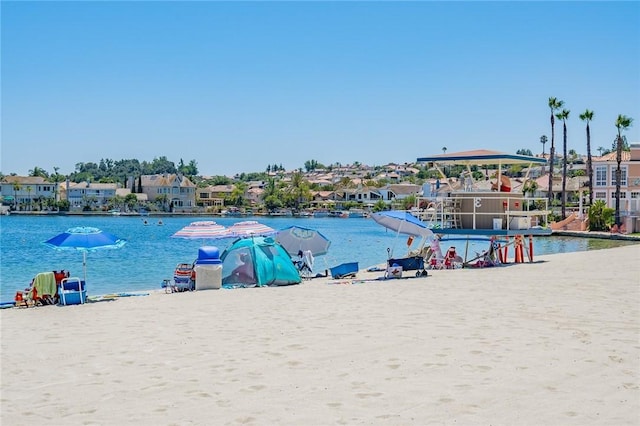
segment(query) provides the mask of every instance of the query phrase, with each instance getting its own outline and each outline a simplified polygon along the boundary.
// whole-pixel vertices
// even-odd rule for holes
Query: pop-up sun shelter
[[[222,282],[223,286],[253,287],[258,286],[275,286],[299,284],[301,280],[299,273],[286,250],[271,237],[253,237],[238,239],[222,253],[221,259],[223,263]]]

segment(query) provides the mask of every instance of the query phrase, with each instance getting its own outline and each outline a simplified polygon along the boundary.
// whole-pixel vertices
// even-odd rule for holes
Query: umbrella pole
[[[83,271],[85,284],[86,286],[86,250],[83,250]]]
[[[83,297],[83,289],[85,285],[86,287],[86,255],[87,251],[83,249],[83,268],[84,280],[84,284],[81,282],[79,285],[79,294],[81,303],[84,303],[85,301]]]

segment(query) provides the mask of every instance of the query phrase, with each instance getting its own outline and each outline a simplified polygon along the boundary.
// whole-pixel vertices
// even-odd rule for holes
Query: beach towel
[[[52,296],[56,295],[57,291],[56,281],[55,276],[53,272],[44,272],[36,275],[32,285],[32,289],[35,288],[37,292],[36,294],[41,297],[47,295]]]
[[[303,252],[303,257],[302,259],[304,263],[309,269],[311,271],[313,271],[314,263],[314,258],[312,252],[309,250],[307,250]]]

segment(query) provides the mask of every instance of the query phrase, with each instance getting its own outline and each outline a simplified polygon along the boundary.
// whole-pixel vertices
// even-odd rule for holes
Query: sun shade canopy
[[[518,164],[527,165],[536,164],[543,165],[547,164],[547,159],[535,157],[488,150],[473,150],[447,154],[441,154],[428,157],[421,157],[417,158],[417,162],[424,162],[450,165],[454,164],[459,165],[479,166],[486,165],[509,165]]]

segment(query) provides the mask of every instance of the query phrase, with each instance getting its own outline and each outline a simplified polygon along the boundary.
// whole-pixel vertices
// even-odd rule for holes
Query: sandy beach
[[[238,425],[640,425],[640,245],[619,248],[536,257],[536,262],[492,268],[433,271],[425,278],[376,280],[383,272],[360,272],[356,280],[315,279],[290,287],[222,290],[167,294],[161,293],[65,307],[52,306],[0,311],[2,337],[1,372],[1,425],[126,425]]]

